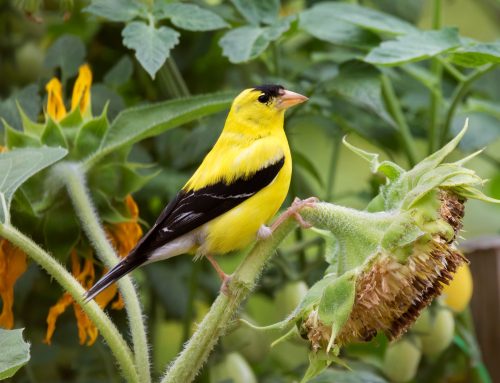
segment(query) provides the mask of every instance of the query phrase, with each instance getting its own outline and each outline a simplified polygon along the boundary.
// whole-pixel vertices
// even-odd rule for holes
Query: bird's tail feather
[[[121,261],[110,270],[95,284],[84,294],[84,301],[87,302],[91,300],[101,292],[119,279],[126,274],[130,272],[142,264],[144,262],[130,262],[130,258],[129,260],[128,257]]]

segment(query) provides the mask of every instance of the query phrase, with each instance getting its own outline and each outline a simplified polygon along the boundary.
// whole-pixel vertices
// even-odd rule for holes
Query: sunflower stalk
[[[227,289],[227,295],[221,292],[212,305],[210,310],[198,327],[196,331],[177,358],[167,370],[160,383],[192,382],[206,361],[211,351],[230,324],[241,304],[253,289],[265,265],[275,252],[279,244],[296,225],[294,221],[288,220],[279,227],[270,238],[257,243],[243,261],[233,275]]]
[[[6,239],[17,246],[27,254],[38,264],[48,272],[73,298],[77,302],[99,330],[116,359],[121,369],[123,376],[127,382],[137,383],[141,382],[135,367],[132,354],[125,341],[114,324],[99,306],[93,301],[83,305],[83,295],[85,291],[78,281],[58,262],[29,238],[12,226],[7,224],[0,224],[0,236]]]
[[[113,267],[119,260],[119,258],[111,245],[102,226],[86,186],[85,179],[79,164],[64,162],[55,166],[53,172],[66,187],[71,200],[84,230],[95,249],[102,262],[109,268]],[[121,292],[124,300],[131,330],[134,352],[135,364],[139,374],[140,382],[146,383],[151,381],[149,351],[146,333],[146,328],[144,323],[140,301],[131,279],[129,276],[125,276],[118,283]]]

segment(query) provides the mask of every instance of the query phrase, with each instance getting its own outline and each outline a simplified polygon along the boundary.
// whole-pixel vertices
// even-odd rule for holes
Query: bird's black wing
[[[273,181],[283,166],[286,158],[283,157],[277,161],[259,170],[247,178],[239,178],[229,184],[222,181],[194,191],[180,191],[174,200],[164,210],[154,225],[137,246],[137,251],[144,254],[148,254],[167,243],[197,228],[230,210],[255,194]]]
[[[284,156],[278,160],[259,170],[250,176],[243,178],[239,178],[229,184],[222,181],[216,183],[194,191],[187,191],[181,190],[177,195],[167,206],[152,227],[137,244],[130,254],[112,269],[91,288],[85,296],[86,300],[92,299],[97,294],[119,278],[147,261],[153,251],[173,240],[199,227],[213,219],[225,213],[254,195],[273,181],[283,166],[285,161]]]

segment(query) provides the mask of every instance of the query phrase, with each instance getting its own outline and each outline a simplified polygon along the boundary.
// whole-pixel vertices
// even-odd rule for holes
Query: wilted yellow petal
[[[80,307],[74,300],[69,293],[64,293],[57,303],[50,308],[47,320],[48,325],[46,335],[44,342],[50,344],[56,325],[57,318],[63,313],[69,305],[73,304],[75,315],[77,322],[80,344],[92,345],[95,341],[98,335],[98,331],[90,320]],[[83,287],[88,288],[94,283],[95,273],[92,256],[85,259],[83,269],[81,263],[76,251],[74,249],[71,254],[72,268],[72,275],[81,283]]]
[[[80,345],[87,344],[85,345],[90,346],[96,341],[98,334],[98,330],[81,308],[78,304],[74,303],[73,306],[75,315],[77,322],[79,338]]]
[[[59,121],[66,116],[67,112],[64,104],[62,90],[62,85],[58,78],[53,78],[46,84],[46,90],[48,94],[47,110],[47,114],[55,121]]]
[[[55,331],[57,318],[60,316],[73,301],[72,296],[68,293],[64,293],[62,297],[58,301],[57,303],[50,308],[47,317],[47,329],[45,338],[43,342],[50,345],[52,337]]]
[[[77,79],[73,88],[72,100],[71,105],[71,110],[74,110],[79,104],[82,115],[86,111],[90,104],[90,90],[92,82],[92,73],[88,64],[83,64],[79,69],[79,74]]]
[[[125,202],[132,218],[130,221],[118,223],[108,226],[108,233],[112,243],[121,257],[125,257],[135,246],[143,234],[142,229],[138,223],[138,217],[139,213],[137,205],[131,195],[127,195]]]
[[[6,240],[2,239],[0,242],[0,296],[2,300],[2,311],[0,315],[0,327],[11,329],[14,325],[14,318],[12,309],[14,301],[14,285],[17,280],[25,271],[27,266],[26,259],[26,255],[23,251],[16,247]]]

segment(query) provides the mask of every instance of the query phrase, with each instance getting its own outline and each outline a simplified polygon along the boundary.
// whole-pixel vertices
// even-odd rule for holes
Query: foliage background
[[[103,1],[91,2],[103,19],[83,10],[89,3],[76,1],[67,9],[68,2],[45,1],[32,11],[27,0],[23,4],[30,17],[9,1],[0,2],[0,114],[13,128],[21,128],[16,99],[31,119],[39,120],[45,101],[44,86],[54,74],[61,78],[66,90],[71,89],[79,65],[87,61],[93,70],[92,112],[99,116],[107,100],[109,121],[128,107],[196,94],[227,90],[235,92],[255,84],[274,82],[311,96],[310,102],[288,115],[287,130],[296,163],[290,196],[311,196],[362,209],[375,193],[381,180],[371,174],[365,163],[340,144],[342,136],[348,132],[350,141],[371,151],[381,152],[407,166],[413,154],[418,161],[428,153],[432,122],[445,126],[446,115],[457,81],[450,71],[435,68],[437,60],[394,61],[395,66],[379,65],[386,56],[380,56],[376,66],[358,60],[385,39],[394,39],[389,25],[382,31],[353,28],[345,36],[333,27],[341,24],[314,12],[315,1],[283,1],[275,19],[272,10],[260,15],[248,11],[248,1],[198,1],[199,5],[219,16],[211,26],[190,26],[160,17],[157,26],[180,32],[179,44],[173,48],[166,63],[134,58],[134,42],[122,42],[122,30],[143,19],[102,12]],[[99,339],[90,352],[79,344],[74,321],[68,312],[61,317],[51,347],[43,343],[48,308],[59,298],[61,291],[33,262],[15,287],[15,328],[25,327],[25,337],[32,342],[32,361],[12,379],[17,382],[71,381],[80,382],[119,381],[112,358]],[[156,373],[160,374],[207,311],[219,288],[218,280],[206,261],[195,263],[187,256],[134,271],[146,309]],[[128,161],[154,165],[155,176],[135,193],[144,227],[151,224],[167,202],[183,184],[220,134],[226,113],[222,112],[144,140],[132,148]],[[320,237],[298,230],[283,246],[261,280],[260,287],[252,296],[241,314],[262,325],[278,321],[287,314],[297,298],[297,280],[311,284],[321,276],[327,264],[323,261],[326,245]],[[307,363],[307,346],[294,340],[270,349],[270,342],[276,337],[240,327],[223,339],[198,381],[214,381],[222,369],[250,367],[260,382],[284,382],[299,379]],[[460,147],[465,153],[489,145],[470,166],[485,178],[491,179],[485,190],[493,197],[500,198],[500,87],[500,72],[498,68],[483,75],[466,90],[450,122],[451,133],[461,127],[466,116],[471,117],[471,130]],[[445,39],[443,51],[466,42],[465,37],[489,42],[499,38],[499,1],[442,0],[442,26],[458,27],[462,40],[450,33]],[[432,27],[435,1],[397,1],[374,0],[354,2],[370,8],[379,9],[427,30]],[[468,237],[500,232],[499,209],[474,200],[467,205],[465,230]],[[389,77],[413,138],[410,150],[401,140],[401,126],[382,87],[381,75]],[[242,257],[236,253],[223,258],[220,265],[228,272],[234,269]],[[467,74],[476,69],[458,65],[453,54],[443,54],[441,65],[450,64]],[[125,328],[124,312],[109,312],[120,327]],[[384,380],[380,372],[364,362],[356,371],[374,371]],[[437,72],[442,93],[432,97]],[[241,37],[234,36],[236,28],[247,28]],[[429,51],[429,40],[415,41]],[[493,60],[499,61],[499,42]],[[67,217],[60,217],[58,224],[68,223]],[[459,357],[447,363],[460,365]],[[44,18],[40,24],[32,20],[37,17]],[[456,369],[467,376],[466,368]],[[300,21],[292,17],[300,12]],[[109,4],[123,4],[116,0]]]

